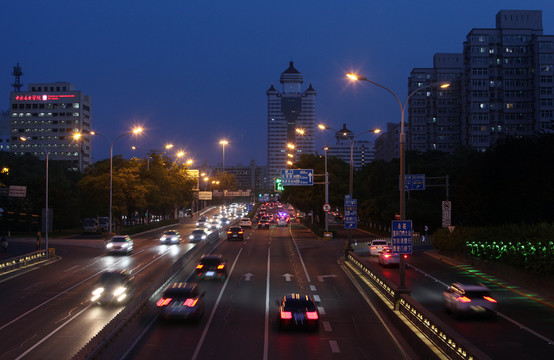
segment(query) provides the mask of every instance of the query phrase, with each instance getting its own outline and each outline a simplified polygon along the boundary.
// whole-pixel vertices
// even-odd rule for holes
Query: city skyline
[[[276,4],[263,4],[247,1],[236,4],[188,4],[170,1],[169,7],[156,7],[150,2],[96,2],[60,0],[47,3],[36,1],[5,3],[0,20],[5,39],[5,52],[0,63],[0,110],[8,110],[13,68],[19,61],[23,71],[23,91],[31,83],[64,81],[74,84],[75,88],[92,97],[92,128],[112,139],[139,123],[146,128],[140,141],[119,141],[113,152],[128,157],[138,155],[129,148],[133,145],[145,149],[162,148],[167,142],[184,149],[199,163],[216,165],[222,161],[221,139],[226,138],[225,163],[231,166],[238,163],[248,164],[253,158],[259,165],[266,165],[267,106],[266,91],[272,83],[276,85],[291,59],[304,77],[306,85],[311,83],[318,93],[316,101],[316,120],[338,129],[344,122],[355,134],[373,128],[385,129],[387,122],[400,122],[398,108],[390,94],[366,84],[353,85],[343,77],[347,71],[358,71],[393,90],[404,100],[411,69],[431,67],[436,52],[461,52],[466,35],[474,28],[494,28],[496,13],[501,10],[542,10],[544,35],[554,34],[554,4],[543,1],[528,1],[523,8],[520,1],[504,1],[501,6],[473,1],[453,4],[431,1],[416,4],[408,1],[390,3],[345,1],[339,4],[331,1],[283,2]],[[92,151],[93,162],[109,157],[109,148],[104,139],[94,139]],[[331,140],[332,133],[320,135]]]

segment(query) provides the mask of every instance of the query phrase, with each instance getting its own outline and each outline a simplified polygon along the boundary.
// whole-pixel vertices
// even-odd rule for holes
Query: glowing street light
[[[45,179],[45,246],[47,253],[47,257],[49,257],[49,251],[48,236],[49,228],[48,230],[49,216],[49,159],[49,153],[45,145],[41,142],[37,140],[34,140],[44,149],[45,155],[46,172]],[[33,139],[26,137],[20,137],[20,141],[29,141]]]
[[[370,80],[366,77],[362,75],[351,73],[345,75],[353,81],[363,81],[368,82],[384,89],[391,93],[397,101],[399,105],[401,114],[400,148],[400,220],[406,220],[405,197],[405,141],[404,118],[404,112],[410,98],[418,92],[425,89],[433,87],[439,87],[444,89],[449,87],[451,83],[445,82],[438,82],[423,86],[411,92],[403,103],[402,103],[397,95],[390,89],[380,84]],[[401,289],[405,288],[405,264],[404,257],[400,255],[400,287]]]
[[[225,172],[225,146],[228,145],[229,142],[227,140],[223,139],[224,140],[219,141],[219,145],[220,143],[222,146],[222,156],[223,154],[222,163],[222,172]]]

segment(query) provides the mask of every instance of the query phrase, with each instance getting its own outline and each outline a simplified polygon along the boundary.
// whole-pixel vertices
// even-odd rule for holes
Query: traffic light
[[[280,191],[279,192],[284,190],[284,185],[283,187],[281,178],[276,178],[274,184],[274,191],[276,192]]]

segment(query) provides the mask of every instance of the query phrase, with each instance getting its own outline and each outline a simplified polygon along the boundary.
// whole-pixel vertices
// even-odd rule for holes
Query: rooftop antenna
[[[18,92],[21,91],[21,88],[23,85],[20,80],[20,77],[23,75],[22,70],[18,62],[16,66],[14,66],[12,75],[15,76],[15,83],[12,84],[13,88],[14,88],[14,92]]]

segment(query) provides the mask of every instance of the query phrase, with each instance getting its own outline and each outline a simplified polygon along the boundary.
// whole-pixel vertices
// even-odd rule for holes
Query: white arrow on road
[[[251,277],[255,275],[251,273],[247,273],[242,275],[244,276],[246,281],[250,281]]]
[[[324,278],[329,277],[335,278],[336,276],[335,274],[331,274],[329,275],[322,275],[318,276],[318,280],[321,282],[324,282]]]
[[[291,281],[291,277],[293,277],[293,275],[288,273],[285,274],[281,276],[285,277],[285,279],[287,282]]]

